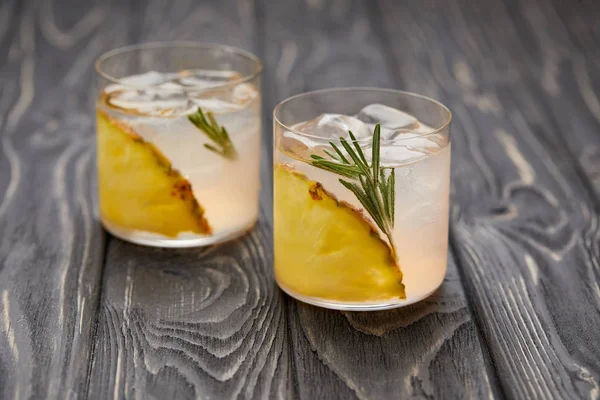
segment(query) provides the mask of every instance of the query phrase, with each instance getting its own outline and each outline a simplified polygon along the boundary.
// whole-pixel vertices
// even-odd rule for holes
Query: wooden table
[[[102,399],[261,398],[344,399],[439,398],[598,399],[600,391],[600,4],[593,0],[418,1],[286,0],[145,1],[3,0],[0,11],[0,398]],[[307,306],[284,296],[274,284],[272,273],[271,156],[271,111],[276,103],[292,94],[325,87],[358,85],[400,88],[429,95],[447,104],[453,112],[452,196],[449,271],[443,287],[432,297],[406,309],[372,313],[344,313]],[[130,43],[177,39],[213,41],[250,49],[263,60],[264,132],[261,223],[245,238],[216,248],[177,251],[136,247],[105,234],[98,221],[96,207],[93,62],[101,52]]]

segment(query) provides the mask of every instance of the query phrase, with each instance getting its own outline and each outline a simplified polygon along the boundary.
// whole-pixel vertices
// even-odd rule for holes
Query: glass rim
[[[314,135],[299,131],[281,122],[277,117],[278,110],[287,103],[302,97],[330,92],[359,91],[375,91],[392,93],[405,96],[417,98],[428,101],[437,105],[447,112],[447,118],[444,122],[441,127],[437,128],[431,132],[419,136],[416,138],[424,138],[438,134],[449,127],[452,120],[452,113],[449,108],[440,102],[430,97],[412,92],[394,89],[374,87],[341,87],[337,88],[330,88],[322,89],[300,93],[289,97],[283,100],[276,105],[273,111],[273,117],[274,121],[288,131],[301,136],[313,139],[324,140],[338,142],[341,138],[325,138],[321,136]],[[387,144],[393,143],[402,144],[399,142],[417,139],[413,137],[410,138],[388,139],[383,139],[379,142]],[[355,140],[350,142],[361,143],[372,143],[372,138],[368,137]]]
[[[133,51],[155,49],[177,48],[214,49],[221,49],[232,54],[238,55],[251,61],[255,64],[255,68],[249,73],[231,81],[213,86],[207,89],[219,89],[230,86],[235,86],[249,81],[260,75],[263,69],[263,65],[260,59],[253,53],[234,46],[225,45],[217,43],[197,41],[155,41],[123,46],[110,50],[100,55],[96,60],[94,64],[96,73],[110,82],[128,87],[134,87],[122,82],[122,78],[117,78],[103,71],[101,64],[110,58],[114,56],[125,54]],[[184,89],[167,90],[165,91],[185,92],[191,90],[199,90],[192,87]]]

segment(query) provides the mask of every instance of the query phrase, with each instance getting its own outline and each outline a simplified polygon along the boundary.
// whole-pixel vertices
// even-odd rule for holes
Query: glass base
[[[169,238],[155,233],[125,229],[119,227],[103,219],[102,222],[103,226],[109,233],[118,238],[135,244],[154,247],[173,248],[184,248],[208,246],[221,243],[235,239],[244,235],[252,229],[256,223],[255,219],[249,224],[238,229],[219,232],[218,234],[203,236],[190,233],[188,234],[182,234],[176,238]]]
[[[421,295],[409,297],[403,300],[398,299],[382,300],[375,302],[339,302],[332,300],[313,297],[305,296],[287,287],[276,279],[278,285],[285,293],[299,301],[316,306],[334,310],[351,311],[373,311],[386,310],[404,307],[418,302],[430,296],[441,286],[442,282],[432,290],[429,292]]]

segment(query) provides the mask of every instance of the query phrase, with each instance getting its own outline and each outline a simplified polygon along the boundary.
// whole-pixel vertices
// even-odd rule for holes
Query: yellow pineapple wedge
[[[389,245],[381,239],[373,226],[364,218],[360,212],[347,203],[339,201],[318,183],[282,165],[276,165],[274,169],[274,232],[275,272],[279,283],[302,295],[336,301],[353,302],[368,302],[393,299],[405,299],[405,294],[401,272],[392,255]]]
[[[177,170],[173,169],[167,158],[153,145],[145,141],[129,127],[111,118],[103,111],[97,111],[98,160],[100,211],[104,219],[120,228],[152,232],[169,237],[175,237],[182,232],[191,232],[199,234],[211,234],[211,229],[204,215],[204,211],[192,194],[191,184]]]

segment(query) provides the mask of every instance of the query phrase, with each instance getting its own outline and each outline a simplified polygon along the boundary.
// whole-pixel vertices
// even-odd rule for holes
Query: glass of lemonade
[[[278,284],[285,292],[302,301],[329,308],[351,310],[373,310],[399,307],[416,302],[430,295],[441,285],[446,272],[448,239],[450,162],[450,111],[436,100],[403,91],[369,88],[341,88],[304,93],[283,101],[274,109],[274,229],[275,273]]]
[[[186,42],[142,44],[114,50],[102,55],[96,63],[99,93],[97,101],[97,142],[99,205],[102,223],[110,233],[125,240],[140,244],[165,247],[184,247],[208,245],[234,238],[249,230],[258,218],[261,95],[260,90],[261,63],[254,55],[239,49],[220,45]]]

